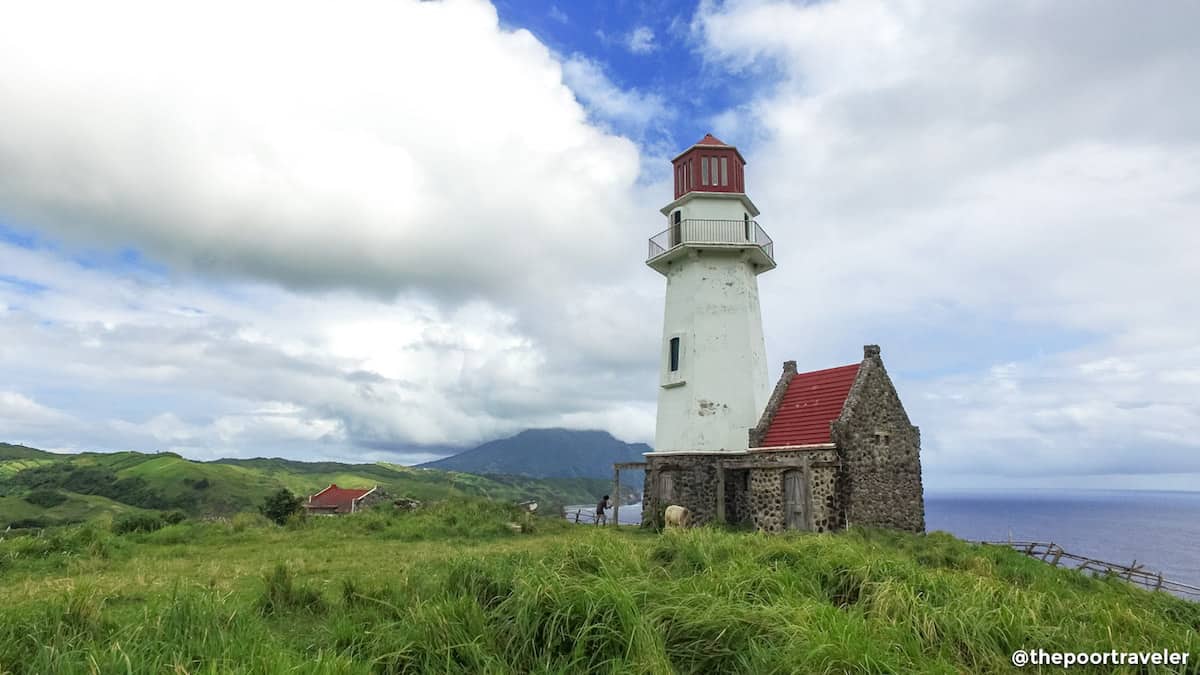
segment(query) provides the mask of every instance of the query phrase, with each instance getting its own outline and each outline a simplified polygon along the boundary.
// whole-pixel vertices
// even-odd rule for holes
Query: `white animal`
[[[666,528],[679,527],[688,527],[690,518],[690,512],[686,507],[675,505],[669,505],[665,511],[665,524]]]

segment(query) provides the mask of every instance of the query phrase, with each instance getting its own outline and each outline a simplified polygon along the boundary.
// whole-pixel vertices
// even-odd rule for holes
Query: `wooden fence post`
[[[614,465],[613,476],[613,492],[612,494],[614,515],[613,516],[614,526],[619,526],[620,483],[620,469]]]

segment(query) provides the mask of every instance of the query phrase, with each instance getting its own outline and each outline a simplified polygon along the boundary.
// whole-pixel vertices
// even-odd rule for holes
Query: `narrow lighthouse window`
[[[711,167],[712,185],[716,186],[718,183],[718,161],[717,157],[711,157],[710,160]]]
[[[701,170],[701,184],[706,186],[709,185],[709,167],[707,159],[708,158],[702,157],[700,158]]]
[[[677,372],[679,369],[680,345],[680,337],[674,337],[670,339],[669,346],[669,368],[670,372]]]
[[[727,158],[721,156],[720,161],[720,186],[728,186]]]

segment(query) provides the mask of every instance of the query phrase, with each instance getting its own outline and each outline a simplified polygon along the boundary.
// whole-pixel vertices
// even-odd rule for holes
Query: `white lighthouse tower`
[[[736,148],[708,135],[674,159],[674,200],[661,209],[667,221],[667,229],[650,239],[648,266],[666,276],[667,282],[658,401],[655,452],[745,450],[748,445],[748,430],[758,423],[769,394],[757,276],[775,267],[771,240],[755,221],[759,212],[744,191],[744,160]]]

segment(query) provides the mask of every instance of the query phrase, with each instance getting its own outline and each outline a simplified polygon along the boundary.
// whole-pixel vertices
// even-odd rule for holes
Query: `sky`
[[[0,440],[60,451],[105,450],[173,451],[195,459],[259,456],[414,463],[532,427],[602,428],[627,441],[652,441],[664,283],[644,262],[646,240],[664,226],[658,209],[671,200],[669,159],[710,131],[747,157],[747,189],[774,244],[778,268],[759,278],[771,379],[790,358],[804,371],[857,362],[864,344],[877,343],[912,421],[920,427],[926,486],[1197,489],[1200,482],[1200,170],[1199,5],[1184,3],[899,2],[521,2],[372,0],[178,4],[50,1],[0,7]]]

